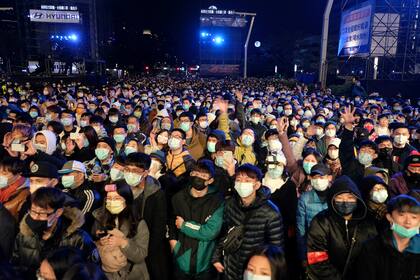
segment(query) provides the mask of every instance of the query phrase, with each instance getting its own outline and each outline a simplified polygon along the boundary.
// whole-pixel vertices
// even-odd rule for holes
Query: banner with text
[[[338,56],[349,56],[360,55],[358,56],[368,55],[370,51],[371,33],[371,26],[373,6],[371,1],[367,1],[342,12],[339,45],[338,52]]]
[[[80,16],[78,11],[70,11],[48,10],[39,10],[31,9],[30,12],[30,21],[37,22],[59,23],[79,23],[80,21]]]

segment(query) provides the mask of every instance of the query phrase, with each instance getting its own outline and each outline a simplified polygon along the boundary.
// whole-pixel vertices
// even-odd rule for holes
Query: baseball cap
[[[59,174],[66,174],[70,173],[74,171],[78,171],[84,173],[86,173],[86,169],[85,165],[81,162],[74,160],[72,160],[65,163],[61,170],[58,171]]]
[[[330,169],[325,165],[323,164],[316,164],[316,165],[312,167],[310,175],[312,176],[317,175],[325,176],[326,175],[330,175],[331,173]]]
[[[24,177],[33,177],[52,178],[58,178],[58,170],[56,166],[55,165],[45,161],[37,161],[30,166],[30,168],[29,173]]]

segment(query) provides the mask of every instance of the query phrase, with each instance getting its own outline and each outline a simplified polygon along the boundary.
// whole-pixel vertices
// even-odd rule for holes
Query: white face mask
[[[168,145],[171,150],[176,150],[180,148],[181,146],[181,140],[173,137],[171,137],[168,142]]]
[[[247,270],[245,270],[243,279],[246,280],[271,280],[271,276],[265,275],[258,275],[251,272]]]
[[[168,142],[168,137],[167,137],[163,135],[158,135],[157,139],[158,143],[163,144],[167,144]]]
[[[336,130],[334,129],[327,129],[325,133],[326,136],[331,137],[335,137],[336,135]]]
[[[404,135],[397,135],[394,137],[394,141],[397,145],[401,145],[401,146],[406,144],[408,140],[408,136]]]
[[[278,151],[282,149],[282,145],[280,141],[278,140],[269,140],[268,143],[268,147],[270,151]]]
[[[337,159],[339,155],[339,150],[337,149],[333,149],[335,150],[328,150],[328,154],[330,158],[335,160],[336,159]]]
[[[329,184],[329,180],[325,178],[320,178],[316,179],[311,179],[311,184],[315,190],[320,191],[324,191],[328,188]]]
[[[253,193],[253,189],[254,183],[250,182],[235,182],[235,186],[234,187],[237,192],[241,198],[245,198],[249,196]]]
[[[371,199],[376,203],[384,203],[388,197],[388,193],[386,189],[382,189],[378,191],[374,191],[371,195]]]
[[[151,162],[150,169],[150,173],[153,177],[153,173],[154,174],[161,170],[162,166],[162,165],[159,161],[155,160],[152,160]]]

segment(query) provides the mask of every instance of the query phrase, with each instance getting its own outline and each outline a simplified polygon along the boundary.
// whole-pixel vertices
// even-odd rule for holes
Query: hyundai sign
[[[338,52],[338,56],[368,55],[370,52],[371,30],[371,26],[373,6],[371,1],[367,1],[342,12],[340,31],[340,35]]]
[[[79,23],[80,21],[79,11],[72,11],[50,10],[40,10],[30,9],[30,21],[35,22],[61,23]]]

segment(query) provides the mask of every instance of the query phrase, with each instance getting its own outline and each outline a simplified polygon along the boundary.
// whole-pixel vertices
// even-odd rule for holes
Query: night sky
[[[268,40],[272,36],[279,36],[285,40],[302,37],[309,35],[316,35],[321,33],[322,14],[327,0],[235,0],[200,1],[196,0],[178,0],[174,1],[164,0],[141,1],[125,0],[113,1],[116,29],[125,26],[134,33],[139,33],[144,29],[150,29],[154,32],[166,38],[170,43],[174,53],[187,62],[192,61],[197,56],[197,35],[199,31],[199,21],[200,9],[214,5],[221,9],[232,9],[238,11],[248,11],[257,13],[253,34],[250,41],[260,40],[264,45],[264,40]]]

